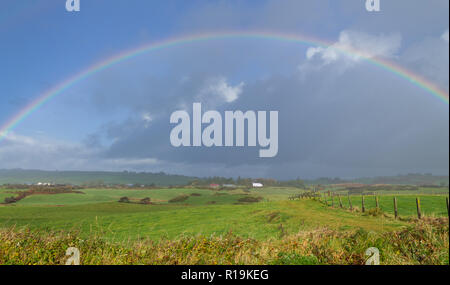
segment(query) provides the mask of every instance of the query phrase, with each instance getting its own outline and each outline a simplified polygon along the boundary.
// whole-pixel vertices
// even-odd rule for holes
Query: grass
[[[397,195],[400,215],[403,219],[395,220],[392,216],[392,195],[378,196],[382,212],[374,214],[375,200],[373,196],[365,196],[366,213],[348,211],[348,201],[346,196],[342,197],[344,209],[339,208],[337,198],[333,208],[312,199],[288,200],[288,196],[303,192],[295,188],[281,187],[260,189],[247,192],[242,189],[221,191],[189,188],[155,189],[83,189],[81,194],[31,195],[13,204],[0,206],[0,264],[36,263],[41,264],[58,264],[62,261],[59,247],[74,245],[81,247],[88,264],[307,264],[361,264],[364,260],[364,248],[372,244],[384,250],[384,262],[391,264],[448,264],[448,221],[444,195],[420,195],[424,220],[416,221],[415,195]],[[118,203],[119,198],[125,196],[134,202],[146,197],[151,199],[152,204]],[[353,206],[361,207],[361,196],[351,196]],[[14,195],[7,189],[0,189],[0,198]],[[261,202],[243,203],[238,201],[254,200],[248,197],[262,197]],[[186,197],[174,202],[168,202],[177,197]],[[420,253],[414,253],[414,245],[420,249]],[[446,229],[447,239],[441,235]],[[34,247],[37,253],[27,251]],[[16,240],[23,250],[16,246]],[[46,244],[41,249],[40,243]],[[327,250],[331,256],[326,256]]]
[[[130,198],[139,199],[150,197],[153,202],[161,204],[166,203],[170,200],[180,195],[190,195],[193,193],[201,194],[201,196],[191,196],[185,203],[194,205],[197,204],[203,204],[209,201],[214,201],[220,204],[227,204],[234,203],[240,198],[242,198],[245,193],[233,195],[224,191],[219,192],[210,190],[183,188],[175,188],[171,189],[144,189],[140,190],[126,189],[86,189],[80,190],[86,194],[69,194],[47,195],[35,195],[27,197],[16,204],[29,206],[38,205],[74,205],[98,203],[109,202],[115,202],[125,196]],[[16,194],[10,193],[13,190],[2,189],[0,192],[0,198],[13,196]],[[220,192],[222,195],[215,195]]]
[[[419,197],[421,202],[421,210],[423,215],[428,216],[447,216],[446,199],[449,196],[441,195],[420,195],[378,195],[380,209],[384,212],[393,215],[394,213],[394,205],[393,198],[397,197],[398,212],[400,217],[414,217],[417,215],[416,204],[416,198]],[[376,208],[375,196],[364,196],[366,209]],[[362,199],[361,195],[352,195],[351,198],[352,206],[361,209]],[[348,196],[344,195],[340,197],[344,208],[349,208]],[[334,197],[334,203],[335,207],[339,207],[339,202],[338,197]],[[329,205],[331,205],[331,197],[326,197]]]
[[[33,229],[70,230],[79,230],[82,236],[88,235],[93,231],[103,230],[105,239],[135,239],[142,237],[157,239],[163,235],[172,238],[176,237],[182,234],[222,234],[231,230],[240,236],[261,239],[265,239],[278,236],[280,232],[278,228],[281,223],[290,234],[323,226],[328,226],[333,229],[354,229],[363,228],[370,231],[392,230],[407,225],[403,222],[366,216],[337,209],[331,209],[313,200],[303,200],[301,201],[285,201],[263,202],[241,205],[230,204],[196,205],[177,204],[145,205],[111,202],[105,203],[59,206],[38,206],[20,205],[0,207],[0,223],[4,226],[28,227]],[[202,199],[200,196],[187,199]],[[277,213],[275,218],[270,218],[273,213]]]
[[[68,247],[77,247],[81,254],[81,264],[228,264],[276,264],[280,265],[291,264],[301,265],[310,264],[364,264],[366,259],[365,250],[370,247],[377,247],[380,252],[380,264],[449,264],[449,251],[448,218],[428,219],[417,222],[405,229],[392,232],[374,233],[360,229],[348,232],[337,231],[324,228],[288,235],[281,238],[262,241],[249,238],[242,238],[231,233],[219,236],[184,236],[174,239],[144,240],[115,243],[108,242],[96,235],[83,239],[75,232],[32,232],[28,230],[6,229],[0,230],[0,264],[63,264],[67,258],[63,255]]]

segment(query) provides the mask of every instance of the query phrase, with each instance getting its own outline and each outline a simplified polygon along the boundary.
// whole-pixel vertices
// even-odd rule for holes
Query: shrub
[[[246,196],[248,197],[245,197],[238,199],[238,202],[245,203],[253,203],[261,201],[264,198],[257,196],[259,197],[250,196]]]
[[[189,196],[185,194],[182,194],[173,198],[168,201],[170,203],[182,202],[188,199],[189,197]]]
[[[4,200],[5,205],[6,204],[9,204],[17,202],[17,199],[14,197],[6,197]]]
[[[151,199],[148,197],[141,199],[140,202],[142,204],[150,204],[151,203]]]
[[[129,198],[125,196],[126,197],[121,197],[118,202],[123,203],[129,203],[130,202]]]

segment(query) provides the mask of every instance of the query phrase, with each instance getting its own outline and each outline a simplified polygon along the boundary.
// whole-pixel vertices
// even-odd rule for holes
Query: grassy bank
[[[103,233],[95,234],[87,238],[80,237],[79,233],[62,231],[52,232],[21,230],[12,228],[0,230],[0,264],[65,264],[65,252],[68,247],[77,247],[81,253],[81,264],[364,264],[366,259],[365,250],[370,247],[377,247],[380,251],[380,264],[449,264],[449,227],[448,218],[428,219],[412,223],[409,227],[401,230],[381,233],[358,230],[343,232],[325,228],[291,234],[263,241],[249,238],[242,238],[231,232],[220,236],[211,235],[181,236],[175,239],[143,240],[124,242],[108,242],[101,238]]]

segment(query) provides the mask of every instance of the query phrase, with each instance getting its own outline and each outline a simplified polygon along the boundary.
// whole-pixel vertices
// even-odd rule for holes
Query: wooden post
[[[338,194],[340,208],[343,208],[342,202],[340,194]]]
[[[363,196],[362,194],[362,211],[364,214],[365,210],[364,195]]]
[[[446,197],[446,203],[448,215],[449,215],[449,197]]]
[[[334,207],[334,195],[331,195],[331,206]]]
[[[379,203],[378,196],[375,196],[376,208],[379,209]]]
[[[398,212],[397,203],[397,199],[398,198],[394,197],[394,209],[395,219],[399,218],[398,217]]]
[[[327,200],[326,193],[324,193],[324,201],[326,206],[328,206],[328,201]]]
[[[418,198],[416,198],[416,202],[417,210],[418,219],[421,219],[421,212],[420,203],[420,199]]]
[[[353,208],[352,209],[352,204],[349,193],[348,196],[349,207],[351,211]]]

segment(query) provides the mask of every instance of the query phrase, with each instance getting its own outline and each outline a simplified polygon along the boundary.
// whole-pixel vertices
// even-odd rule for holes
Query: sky
[[[331,47],[287,41],[246,37],[220,38],[180,44],[144,53],[104,69],[77,82],[38,108],[11,130],[0,143],[0,169],[91,170],[163,172],[199,176],[268,177],[280,179],[330,177],[346,178],[417,173],[449,174],[449,108],[447,103],[409,81],[356,56],[339,52],[334,48],[347,47],[360,51],[372,58],[388,61],[426,79],[449,94],[449,0],[381,0],[381,12],[367,12],[364,0],[301,0],[193,1],[173,0],[161,1],[129,0],[125,1],[81,0],[80,12],[66,12],[64,0],[0,0],[0,126],[5,124],[25,107],[47,91],[93,65],[131,49],[165,40],[207,33],[255,33],[288,34],[317,39],[330,43]],[[193,102],[201,102],[204,110],[218,110],[222,115],[225,110],[275,110],[279,112],[278,153],[273,159],[258,157],[259,147],[173,147],[170,142],[170,115],[176,110],[186,110],[191,114]]]

